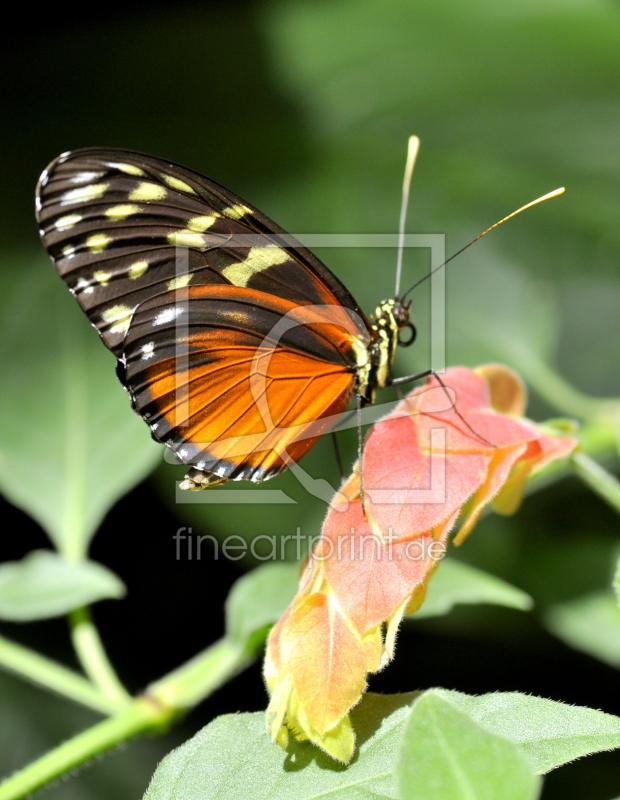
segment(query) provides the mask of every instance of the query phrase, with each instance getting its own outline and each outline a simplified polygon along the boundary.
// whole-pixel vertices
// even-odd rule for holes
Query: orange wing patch
[[[284,469],[291,460],[298,461],[346,408],[354,390],[358,354],[354,341],[362,334],[340,306],[300,306],[258,291],[224,286],[197,286],[176,292],[176,305],[165,305],[161,298],[140,309],[132,325],[126,350],[127,372],[123,379],[130,389],[135,407],[148,421],[155,437],[172,448],[183,462],[215,478],[263,480]]]
[[[159,406],[166,428],[177,431],[187,443],[193,445],[191,463],[199,469],[206,469],[222,477],[229,477],[240,467],[249,466],[260,481],[266,474],[283,469],[289,458],[297,461],[334,422],[334,417],[346,409],[353,390],[354,375],[344,365],[340,366],[285,348],[254,347],[235,331],[214,331],[200,336],[200,347],[211,355],[218,353],[217,361],[190,368],[184,372],[175,371],[174,359],[154,365],[147,373],[150,398]]]

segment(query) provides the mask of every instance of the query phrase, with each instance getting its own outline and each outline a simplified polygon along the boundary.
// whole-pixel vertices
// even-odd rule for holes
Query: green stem
[[[253,660],[253,654],[237,643],[225,638],[205,650],[185,664],[151,685],[143,696],[134,699],[120,710],[117,715],[96,725],[66,742],[32,763],[0,785],[0,800],[19,800],[88,760],[141,733],[161,731],[180,714],[188,708],[193,707],[245,667]]]
[[[74,737],[51,751],[8,779],[0,785],[0,800],[15,800],[29,795],[46,784],[93,757],[142,732],[160,728],[168,722],[170,715],[169,711],[161,708],[147,698],[137,698],[116,716],[101,722]]]
[[[616,511],[620,514],[620,482],[616,477],[606,470],[599,464],[583,452],[576,452],[571,459],[571,463],[575,472],[587,485]]]
[[[620,405],[617,400],[593,398],[582,393],[566,381],[547,364],[529,359],[520,367],[524,377],[536,392],[548,402],[562,413],[580,419],[590,419],[597,416],[612,413],[617,417],[620,409]]]
[[[95,686],[112,702],[117,706],[126,704],[131,701],[131,697],[123,686],[108,658],[89,609],[85,607],[74,610],[70,615],[71,634],[75,650],[85,672]]]
[[[160,680],[147,687],[147,694],[153,697],[161,704],[165,706],[180,709],[193,707],[252,661],[254,656],[247,653],[244,648],[228,639],[223,638]]]
[[[29,649],[0,636],[0,666],[39,685],[90,708],[105,714],[111,714],[118,710],[119,705],[103,695],[100,690],[79,674]]]
[[[617,423],[613,417],[599,417],[583,424],[578,431],[578,437],[580,444],[580,452],[604,461],[617,460]],[[539,470],[535,471],[529,479],[526,491],[529,494],[541,490],[565,477],[573,472],[571,458],[551,462]]]

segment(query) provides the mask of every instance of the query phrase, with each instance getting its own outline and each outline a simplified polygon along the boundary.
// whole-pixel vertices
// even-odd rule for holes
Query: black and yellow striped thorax
[[[374,402],[376,390],[388,386],[390,382],[391,369],[399,342],[399,332],[407,326],[412,331],[412,338],[404,344],[410,344],[415,336],[415,329],[409,319],[409,307],[404,305],[399,299],[387,299],[380,303],[371,319],[371,328],[375,335],[375,339],[368,347],[368,356],[366,362],[359,367],[357,392],[363,396],[366,403]]]

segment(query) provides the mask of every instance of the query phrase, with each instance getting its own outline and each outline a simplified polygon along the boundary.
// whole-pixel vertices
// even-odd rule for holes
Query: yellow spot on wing
[[[164,187],[154,183],[148,182],[140,182],[136,188],[129,193],[129,200],[146,202],[154,200],[161,200],[165,198],[167,193],[166,189]]]
[[[167,236],[167,240],[170,244],[175,245],[205,249],[205,238],[199,233],[197,233],[187,230],[178,231],[172,232]]]
[[[128,271],[128,277],[133,280],[137,279],[143,275],[147,270],[149,265],[146,260],[138,261],[131,265]]]
[[[140,212],[141,208],[134,204],[122,204],[111,207],[106,210],[105,214],[110,220],[115,221],[123,220],[132,215]]]
[[[290,256],[285,250],[276,246],[251,248],[247,257],[244,261],[228,266],[222,270],[222,275],[235,286],[240,287],[247,287],[252,277],[274,265],[281,264],[289,260]]]
[[[108,162],[107,166],[111,168],[116,169],[130,175],[139,176],[143,176],[145,175],[144,171],[140,168],[136,166],[129,164],[114,162]]]
[[[56,221],[55,226],[58,230],[67,230],[73,227],[82,220],[82,216],[77,214],[72,214],[61,217]]]
[[[182,288],[186,287],[190,282],[193,277],[191,273],[186,273],[175,278],[171,280],[167,283],[167,288],[171,291]]]
[[[103,286],[106,286],[112,276],[110,273],[100,270],[93,273],[93,278],[99,283]]]
[[[87,238],[86,243],[89,250],[94,253],[100,253],[113,241],[112,238],[102,233],[94,234]]]
[[[121,304],[110,307],[102,313],[102,318],[104,322],[111,324],[110,333],[123,333],[127,331],[129,327],[133,311],[130,307]]]
[[[185,182],[179,179],[169,175],[162,174],[163,179],[167,185],[176,190],[181,191],[192,194],[196,194],[195,190]]]
[[[192,231],[199,232],[203,232],[209,228],[220,218],[219,215],[214,214],[212,215],[204,215],[195,217],[189,220],[187,224],[187,228]]]
[[[67,192],[61,198],[61,205],[68,205],[76,203],[90,201],[101,197],[109,186],[108,182],[100,184],[92,184],[74,189]]]
[[[223,213],[227,216],[233,219],[240,220],[244,216],[248,214],[252,214],[252,211],[247,207],[241,204],[238,204],[224,209]]]

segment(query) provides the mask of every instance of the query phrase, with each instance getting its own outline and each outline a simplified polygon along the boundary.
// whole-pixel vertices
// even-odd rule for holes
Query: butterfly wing
[[[300,304],[342,304],[364,317],[353,298],[331,272],[311,253],[265,215],[222,186],[186,168],[152,157],[122,150],[90,149],[63,154],[44,171],[37,187],[36,207],[41,237],[60,274],[105,342],[117,356],[134,310],[143,300],[188,284],[221,284],[256,289]],[[187,253],[187,263],[174,259],[178,245]],[[277,246],[285,237],[287,249]]]
[[[196,286],[178,291],[174,300],[163,294],[139,306],[126,337],[120,368],[122,380],[129,389],[134,407],[149,424],[155,438],[173,449],[183,462],[214,478],[210,483],[224,479],[247,479],[260,482],[284,470],[290,459],[297,461],[346,407],[354,387],[358,351],[351,344],[357,321],[340,306],[305,307],[259,291],[226,286]]]
[[[314,255],[266,216],[223,187],[190,170],[159,159],[127,151],[92,149],[63,154],[46,169],[37,188],[37,213],[42,239],[60,274],[119,363],[118,375],[130,394],[134,408],[149,424],[154,437],[172,448],[182,461],[215,480],[246,478],[260,481],[284,469],[290,458],[297,460],[331,424],[330,417],[345,409],[354,387],[356,371],[366,363],[372,329],[348,291]],[[295,324],[274,339],[273,328],[284,319]],[[305,321],[295,320],[301,309],[307,309]]]

